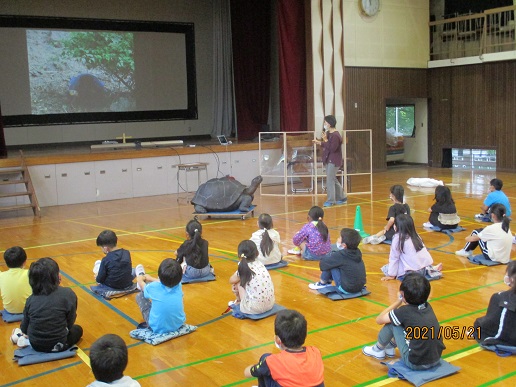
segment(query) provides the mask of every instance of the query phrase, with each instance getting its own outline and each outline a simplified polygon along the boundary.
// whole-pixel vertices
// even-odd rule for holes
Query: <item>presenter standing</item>
[[[337,172],[343,163],[342,148],[342,137],[335,127],[337,121],[333,115],[329,115],[324,118],[324,126],[322,134],[322,140],[313,140],[317,145],[321,145],[322,151],[322,161],[326,168],[327,199],[323,207],[329,207],[338,204],[343,204],[347,202],[347,198],[343,192],[343,189],[337,177]]]

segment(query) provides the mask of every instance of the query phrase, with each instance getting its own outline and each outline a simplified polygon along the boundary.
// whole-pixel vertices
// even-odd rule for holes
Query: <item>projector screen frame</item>
[[[100,123],[109,123],[180,120],[190,120],[198,118],[195,54],[195,34],[194,23],[178,22],[150,21],[79,18],[22,16],[16,15],[0,15],[0,30],[5,27],[10,28],[43,29],[88,30],[135,32],[179,33],[185,36],[187,91],[187,109],[167,110],[129,111],[119,112],[98,112],[43,114],[3,115],[3,123],[5,127],[28,126],[66,125]]]

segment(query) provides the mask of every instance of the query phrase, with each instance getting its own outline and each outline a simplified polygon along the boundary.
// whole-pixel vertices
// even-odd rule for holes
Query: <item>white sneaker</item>
[[[473,254],[472,253],[471,251],[467,251],[463,249],[456,251],[455,254],[461,256],[465,257],[469,257]]]
[[[482,214],[477,214],[473,217],[476,219],[482,219],[488,215],[486,214],[480,213]]]
[[[331,286],[331,283],[323,283],[319,281],[319,282],[314,283],[310,283],[308,286],[309,288],[314,290],[321,289],[326,287]]]
[[[386,238],[385,235],[382,235],[378,237],[374,236],[374,237],[370,242],[370,244],[375,245],[382,243]]]
[[[17,344],[19,339],[19,338],[23,336],[23,334],[20,328],[17,328],[13,329],[10,339],[13,344]]]
[[[135,268],[135,272],[136,276],[143,275],[145,275],[145,270],[143,265],[142,264],[138,264]]]
[[[293,248],[288,250],[287,252],[290,254],[295,255],[301,255],[301,251],[300,247],[297,247],[297,246]]]
[[[390,358],[394,358],[395,356],[395,348],[393,347],[384,347],[385,355]]]
[[[28,346],[30,346],[30,342],[28,338],[23,335],[18,339],[17,344],[17,346],[20,348],[24,348]]]
[[[97,260],[94,265],[93,269],[93,273],[97,275],[98,274],[101,262],[101,260]]]
[[[385,359],[385,357],[386,353],[384,349],[380,350],[376,345],[371,346],[367,346],[363,347],[362,352],[367,356],[373,357],[379,360],[381,360]]]
[[[371,236],[366,237],[362,239],[362,243],[364,244],[368,244],[372,242],[371,241],[375,238],[375,235],[371,235]]]
[[[425,222],[423,225],[424,228],[431,228],[434,226],[429,222]]]

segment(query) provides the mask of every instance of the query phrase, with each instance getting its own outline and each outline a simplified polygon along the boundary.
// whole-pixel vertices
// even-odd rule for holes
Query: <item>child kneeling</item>
[[[320,262],[321,275],[320,281],[309,285],[309,289],[319,289],[327,286],[331,286],[333,280],[336,286],[342,293],[356,293],[361,291],[366,282],[366,271],[361,252],[358,248],[361,240],[360,234],[356,230],[348,228],[343,228],[336,244],[338,251],[332,251],[330,255],[323,257]]]
[[[257,377],[259,386],[275,387],[286,386],[303,386],[324,387],[324,367],[320,351],[314,346],[303,346],[307,335],[307,322],[303,315],[294,310],[280,310],[276,316],[275,323],[275,335],[274,340],[276,347],[282,352],[275,354],[267,353],[261,356],[259,363],[246,368],[243,374],[247,377]]]
[[[399,299],[383,311],[376,319],[377,324],[384,324],[378,335],[378,340],[375,345],[364,347],[362,352],[366,355],[378,359],[395,356],[395,347],[398,347],[404,364],[412,370],[423,370],[431,368],[439,364],[442,352],[445,348],[442,338],[439,334],[439,323],[431,306],[427,301],[431,287],[429,282],[422,274],[411,272],[406,274],[400,286]]]

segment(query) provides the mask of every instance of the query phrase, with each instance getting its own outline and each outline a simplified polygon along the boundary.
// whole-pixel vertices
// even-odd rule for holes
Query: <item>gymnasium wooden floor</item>
[[[187,322],[199,327],[196,332],[154,347],[131,339],[128,333],[142,320],[133,295],[110,301],[100,300],[88,290],[93,283],[92,265],[104,255],[95,244],[96,235],[104,229],[114,229],[119,237],[119,246],[131,250],[133,265],[143,263],[149,273],[155,273],[162,259],[175,256],[175,251],[185,237],[184,226],[191,217],[192,206],[172,195],[44,208],[40,219],[34,219],[30,213],[2,215],[0,219],[0,250],[19,244],[27,250],[30,262],[45,256],[53,257],[60,265],[64,286],[71,287],[79,298],[77,323],[84,327],[79,357],[49,363],[20,367],[11,360],[15,349],[9,340],[10,331],[17,325],[0,322],[1,386],[84,386],[94,380],[88,361],[89,349],[94,340],[106,333],[118,333],[129,346],[129,364],[125,373],[138,380],[142,386],[251,386],[257,384],[255,379],[245,379],[243,368],[256,362],[263,353],[276,351],[273,342],[273,318],[256,321],[235,319],[229,314],[222,315],[232,294],[227,280],[236,269],[236,249],[239,242],[250,237],[257,228],[255,219],[240,220],[210,219],[202,220],[204,236],[210,243],[210,259],[217,275],[217,281],[183,286]],[[356,208],[360,204],[365,232],[378,232],[384,224],[389,202],[389,186],[398,183],[405,186],[406,199],[412,210],[419,231],[436,262],[444,262],[444,279],[432,283],[431,303],[442,325],[452,327],[470,327],[475,319],[485,313],[491,293],[506,289],[503,280],[505,266],[486,267],[469,264],[466,259],[454,255],[472,229],[482,227],[473,219],[496,172],[404,167],[397,167],[386,172],[374,174],[374,193],[370,195],[350,195],[347,205],[326,209],[324,221],[329,225],[332,243],[342,227],[353,227]],[[307,318],[309,331],[306,344],[319,347],[324,357],[326,386],[409,386],[407,382],[387,378],[386,368],[377,360],[363,356],[360,349],[375,342],[379,328],[374,317],[396,299],[399,281],[382,282],[380,268],[388,259],[389,245],[363,245],[362,250],[367,270],[367,286],[372,295],[357,299],[334,302],[308,289],[308,284],[319,278],[318,262],[305,262],[288,255],[289,266],[271,273],[275,286],[277,303],[301,311]],[[516,357],[504,358],[480,349],[474,340],[460,337],[445,339],[444,359],[462,368],[459,373],[430,385],[435,386],[516,386]],[[431,177],[449,183],[466,231],[449,235],[423,230],[422,225],[428,218],[427,208],[433,203],[433,189],[410,189],[405,183],[409,177]],[[266,212],[272,215],[283,242],[282,248],[285,255],[295,232],[305,223],[308,209],[313,205],[322,205],[325,197],[274,197],[257,195],[254,201],[257,213]],[[500,172],[497,176],[505,182],[504,189],[516,208],[514,174]],[[353,189],[360,190],[360,180],[353,181]],[[1,270],[7,269],[2,259]]]

